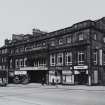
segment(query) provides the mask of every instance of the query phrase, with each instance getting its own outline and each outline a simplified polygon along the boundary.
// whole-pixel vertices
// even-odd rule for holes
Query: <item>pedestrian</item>
[[[56,79],[56,86],[58,89],[58,81],[59,81],[57,77]]]
[[[45,80],[43,76],[42,81],[42,85],[46,84],[45,83]]]
[[[54,78],[52,80],[52,85],[55,85]]]

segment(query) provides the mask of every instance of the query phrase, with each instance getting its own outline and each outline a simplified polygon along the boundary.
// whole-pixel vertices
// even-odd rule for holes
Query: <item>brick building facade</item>
[[[31,82],[41,82],[43,77],[46,82],[50,84],[51,83],[56,82],[60,84],[72,84],[97,85],[104,85],[105,83],[105,27],[105,18],[101,18],[101,19],[93,21],[89,20],[83,21],[75,24],[70,27],[69,27],[59,30],[52,32],[47,33],[36,29],[33,29],[33,33],[32,34],[22,35],[13,35],[12,40],[5,40],[5,45],[0,48],[0,64],[1,70],[5,70],[9,72],[8,73],[9,82],[12,82],[16,75],[23,75],[27,74],[30,79],[28,80]]]

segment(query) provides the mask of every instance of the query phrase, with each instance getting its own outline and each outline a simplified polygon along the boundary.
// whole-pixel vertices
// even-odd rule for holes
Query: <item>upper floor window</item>
[[[23,52],[24,51],[24,47],[20,47],[20,52]]]
[[[103,40],[105,44],[105,36],[103,39]]]
[[[4,62],[4,58],[2,56],[2,64]]]
[[[15,51],[15,53],[19,53],[19,48],[16,48]]]
[[[72,52],[67,52],[65,56],[66,61],[65,59],[66,66],[67,65],[72,65]]]
[[[10,53],[10,54],[14,54],[12,53],[14,52],[11,48]]]
[[[15,61],[15,67],[18,68],[19,66],[19,60],[17,58]]]
[[[55,66],[55,54],[51,54],[50,57],[50,64],[51,66]]]
[[[57,56],[57,65],[63,65],[63,53],[58,53]]]
[[[24,66],[24,62],[23,59],[20,59],[20,63],[19,61],[20,67],[22,67]]]
[[[97,51],[93,52],[93,61],[94,65],[97,65]]]
[[[85,61],[85,53],[83,51],[79,51],[78,54],[78,65],[83,65]]]
[[[42,45],[42,43],[37,43],[36,45],[37,47],[41,47]]]
[[[24,58],[24,67],[27,66],[27,58]]]
[[[71,37],[67,37],[67,43],[71,43]]]
[[[10,61],[10,68],[12,68],[12,58]]]
[[[46,44],[46,42],[43,42],[42,45],[45,46]]]
[[[51,41],[51,46],[55,46],[55,41],[53,41],[55,40]]]
[[[83,39],[83,34],[79,34],[79,40],[83,40],[84,38]]]
[[[105,66],[105,53],[103,53],[103,63]]]
[[[0,55],[2,52],[2,50],[0,50]]]
[[[93,36],[94,40],[97,40],[97,35],[95,33]]]
[[[62,45],[63,43],[63,39],[59,39],[59,45]]]

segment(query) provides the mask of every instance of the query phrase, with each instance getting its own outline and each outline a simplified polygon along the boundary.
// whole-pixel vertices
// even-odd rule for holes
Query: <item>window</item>
[[[103,39],[103,40],[105,44],[105,36]]]
[[[46,42],[43,42],[42,45],[45,46],[46,44]]]
[[[24,62],[23,59],[20,59],[20,67],[23,67],[24,66]]]
[[[5,63],[7,59],[6,58],[6,57],[2,57],[2,64],[4,61]]]
[[[10,68],[12,68],[12,58],[10,61]]]
[[[55,41],[51,41],[51,46],[55,46]]]
[[[93,37],[95,41],[96,39],[97,41],[97,35],[95,33]]]
[[[93,61],[94,65],[97,65],[97,52],[95,52],[97,51],[93,52]]]
[[[2,54],[2,50],[0,50],[0,54]]]
[[[2,49],[2,54],[6,53],[5,52],[5,49]]]
[[[72,65],[72,53],[71,52],[67,52],[65,58],[66,60],[65,61],[66,65]]]
[[[42,46],[42,43],[36,43],[38,44],[35,46],[40,47]]]
[[[20,47],[20,52],[24,52],[24,47]]]
[[[19,48],[16,48],[15,51],[15,53],[19,53]]]
[[[62,45],[63,43],[63,39],[59,39],[59,45]]]
[[[83,65],[85,60],[85,53],[83,51],[79,51],[81,52],[78,52],[78,65]]]
[[[58,53],[57,56],[57,65],[63,65],[63,53]]]
[[[4,58],[4,62],[8,61],[7,60],[5,56]]]
[[[19,66],[19,60],[17,59],[16,58],[15,63],[16,68],[20,67]]]
[[[11,48],[10,53],[11,54],[13,54],[13,50]]]
[[[83,40],[83,34],[80,34],[79,37],[79,41]]]
[[[103,63],[105,66],[105,53],[103,53]]]
[[[4,52],[7,53],[7,49],[4,49]]]
[[[73,42],[76,42],[77,38],[76,34],[77,33],[73,34],[72,39]]]
[[[5,70],[5,65],[4,66],[3,64],[2,69]]]
[[[71,43],[71,37],[67,37],[67,43]]]
[[[50,57],[50,64],[51,66],[55,66],[55,54],[51,54]]]
[[[24,68],[27,64],[27,58],[24,58]]]

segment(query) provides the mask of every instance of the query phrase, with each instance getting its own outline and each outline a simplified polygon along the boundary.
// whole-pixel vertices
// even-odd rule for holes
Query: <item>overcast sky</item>
[[[13,33],[14,34],[19,34],[24,33],[22,34],[32,33],[32,28],[38,28],[45,31],[49,31],[48,32],[63,28],[70,26],[73,24],[84,20],[91,19],[93,20],[101,18],[105,16],[105,0],[0,0],[0,46],[4,44],[4,39],[8,38],[10,39]]]

